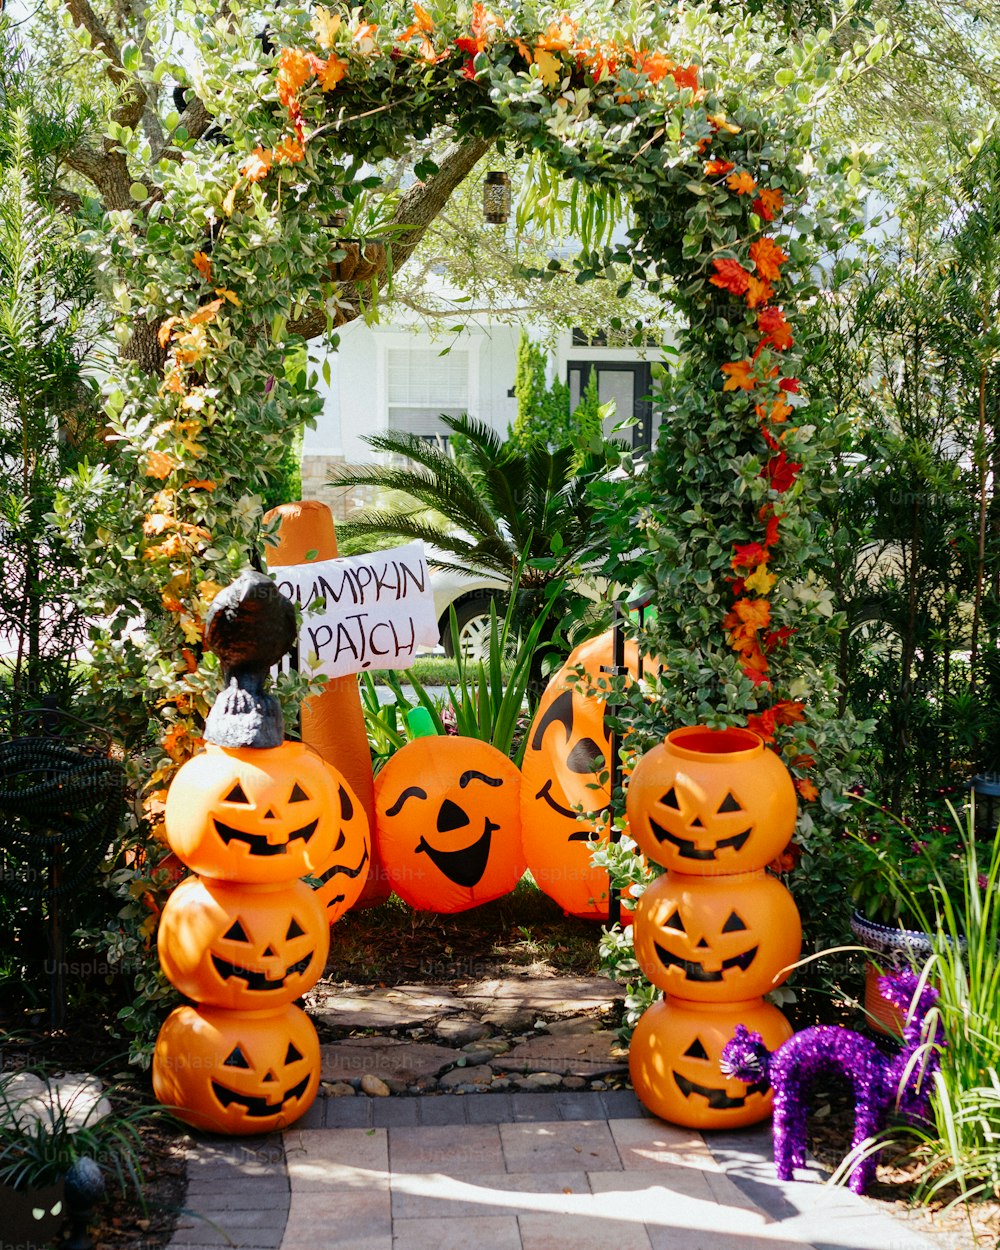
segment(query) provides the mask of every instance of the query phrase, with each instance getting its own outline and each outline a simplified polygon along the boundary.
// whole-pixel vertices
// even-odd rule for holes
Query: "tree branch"
[[[122,92],[121,101],[111,115],[113,120],[124,126],[134,127],[141,118],[146,101],[146,92],[142,84],[122,68],[120,50],[114,38],[93,10],[88,0],[65,0],[67,9],[75,24],[89,33],[93,42],[106,57],[105,69],[109,78]]]
[[[432,222],[441,211],[453,192],[492,146],[492,140],[468,138],[450,144],[438,162],[438,172],[426,181],[416,183],[402,195],[390,223],[394,229],[390,245],[393,272],[398,271],[417,247]],[[317,337],[327,330],[327,315],[322,305],[318,304],[291,325],[289,330],[305,339]],[[350,307],[343,309],[345,320],[354,320],[359,314],[365,283],[360,289],[352,283],[345,283],[338,293],[340,300]],[[384,287],[388,278],[388,270],[383,270],[374,280],[380,290]],[[353,310],[353,316],[346,315]]]

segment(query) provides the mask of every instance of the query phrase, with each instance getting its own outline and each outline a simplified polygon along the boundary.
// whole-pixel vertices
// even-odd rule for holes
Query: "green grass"
[[[396,673],[400,680],[405,684],[409,682],[411,673],[423,685],[437,685],[456,684],[459,677],[457,662],[451,657],[429,655],[417,657],[413,663],[407,670]],[[385,671],[372,671],[371,675],[376,685],[384,686],[388,684]]]

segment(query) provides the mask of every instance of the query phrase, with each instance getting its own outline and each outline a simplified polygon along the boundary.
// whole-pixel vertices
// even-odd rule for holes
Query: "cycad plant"
[[[469,416],[441,417],[460,449],[456,455],[417,435],[394,431],[369,436],[366,440],[375,451],[389,458],[390,463],[345,471],[331,484],[400,492],[417,502],[389,510],[369,510],[337,530],[344,546],[371,546],[388,538],[423,541],[435,547],[434,561],[443,568],[482,571],[510,584],[521,557],[525,555],[513,617],[514,630],[526,635],[554,584],[580,575],[601,549],[600,536],[594,533],[589,486],[614,466],[617,448],[602,442],[597,450],[548,446],[543,440],[503,439],[492,428]],[[542,640],[547,641],[566,612],[582,607],[582,596],[565,589],[551,610]]]

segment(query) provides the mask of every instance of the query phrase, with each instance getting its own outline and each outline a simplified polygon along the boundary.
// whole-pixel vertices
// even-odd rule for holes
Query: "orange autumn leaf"
[[[376,36],[378,29],[378,25],[362,21],[359,21],[351,36],[351,41],[356,51],[365,56],[372,55],[377,49]]]
[[[216,295],[238,307],[242,306],[239,297],[232,291],[227,288],[215,288]]]
[[[639,54],[636,59],[635,66],[636,70],[648,77],[651,83],[658,83],[670,73],[676,69],[676,62],[661,52],[645,52]]]
[[[754,389],[757,384],[757,380],[753,373],[753,361],[743,360],[724,364],[720,368],[726,376],[726,380],[723,386],[724,391],[744,390],[749,391]]]
[[[800,701],[783,700],[774,704],[772,710],[777,725],[791,725],[803,721],[805,714],[805,705]]]
[[[350,63],[332,53],[327,60],[317,72],[317,81],[321,89],[325,92],[331,91],[348,75]]]
[[[170,393],[179,394],[183,393],[184,387],[184,379],[180,369],[172,369],[167,376],[164,385],[165,389]]]
[[[707,177],[712,177],[721,176],[729,173],[735,167],[733,162],[721,159],[713,159],[705,162],[704,167],[704,172]]]
[[[536,49],[554,52],[568,51],[575,39],[577,30],[577,23],[564,14],[560,20],[550,23],[545,33],[539,37],[535,45]]]
[[[548,87],[555,87],[560,82],[562,75],[562,61],[556,56],[544,49],[536,48],[535,63],[538,67],[540,77],[544,85]]]
[[[157,333],[157,340],[161,349],[166,347],[171,337],[173,328],[180,320],[178,316],[173,316],[166,319],[160,326]]]
[[[814,801],[818,799],[819,795],[817,787],[811,780],[802,778],[795,779],[795,787],[799,794],[807,801]]]
[[[181,656],[185,663],[186,670],[191,673],[197,671],[198,663],[194,655],[187,647],[181,649]]]
[[[769,302],[774,293],[771,284],[765,279],[761,279],[753,275],[748,275],[748,281],[746,291],[746,301],[748,306],[753,309]]]
[[[209,257],[202,251],[198,250],[193,254],[192,263],[207,283],[211,281],[212,266]]]
[[[215,299],[200,307],[189,319],[191,325],[195,326],[212,321],[225,301],[221,299]]]
[[[745,171],[731,174],[726,180],[726,185],[737,195],[751,194],[757,189],[757,183],[749,173]]]
[[[258,146],[243,163],[240,167],[240,171],[249,182],[260,182],[267,174],[271,167],[273,157],[273,153]]]
[[[148,454],[145,475],[159,479],[164,479],[172,473],[177,466],[177,462],[166,452],[155,450]]]
[[[698,89],[698,77],[699,71],[697,66],[692,65],[688,66],[678,66],[670,71],[678,90],[688,89],[696,93]]]
[[[184,484],[186,488],[193,490],[199,490],[212,491],[216,489],[217,484],[214,480],[208,479],[193,479]]]
[[[741,599],[734,604],[733,613],[746,629],[754,631],[765,628],[770,624],[771,612],[771,605],[766,599]]]
[[[750,255],[761,277],[765,279],[776,280],[780,278],[780,266],[790,258],[772,238],[764,237],[751,244]]]
[[[713,259],[712,263],[716,272],[709,280],[712,285],[725,290],[736,296],[742,295],[747,291],[750,274],[737,260],[729,258]]]
[[[288,136],[275,148],[275,159],[296,163],[304,159],[304,149],[296,137]]]
[[[400,40],[404,41],[419,33],[430,34],[434,32],[434,25],[433,20],[425,8],[414,0],[413,9],[416,20],[399,36]]]
[[[753,210],[766,221],[770,222],[784,207],[783,195],[780,189],[763,188],[759,190],[758,195],[753,204]]]
[[[276,80],[279,100],[286,107],[314,73],[308,54],[301,49],[293,47],[288,47],[283,49],[278,58],[278,72]]]

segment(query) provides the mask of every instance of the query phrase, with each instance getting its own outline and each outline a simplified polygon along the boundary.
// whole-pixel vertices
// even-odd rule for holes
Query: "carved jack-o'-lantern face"
[[[698,875],[751,871],[764,867],[782,851],[793,833],[797,807],[793,781],[781,760],[751,731],[737,728],[715,731],[699,727],[677,729],[661,744],[645,754],[635,768],[628,788],[627,809],[631,835],[647,857],[677,872]]]
[[[317,897],[326,911],[327,923],[332,926],[361,896],[371,866],[371,834],[367,813],[343,777],[335,772],[340,814],[339,832],[329,858],[316,875],[319,881]]]
[[[694,1002],[717,1002],[749,999],[766,993],[785,980],[801,951],[801,923],[792,897],[781,883],[763,871],[717,878],[687,876],[671,872],[653,882],[639,899],[634,922],[635,957],[648,979],[665,992]]]
[[[152,1078],[155,1097],[186,1122],[200,1129],[239,1135],[265,1132],[288,1126],[309,1108],[318,1090],[320,1071],[319,1043],[313,1025],[302,1010],[292,1004],[274,1013],[229,1011],[221,1008],[181,1006],[171,1013],[160,1030],[154,1052]]]
[[[533,720],[522,764],[522,816],[524,845],[528,866],[538,886],[570,914],[593,919],[607,919],[609,877],[605,871],[591,866],[596,823],[601,820],[609,802],[610,733],[606,725],[606,702],[602,699],[585,697],[585,691],[601,679],[602,669],[612,664],[612,634],[608,632],[577,647],[549,683]],[[634,641],[626,645],[626,664],[633,677],[638,672],[638,650]],[[569,680],[581,667],[588,676],[578,681]]]
[[[301,743],[286,742],[272,749],[224,748],[210,743],[205,752],[188,761],[178,772],[168,792],[165,814],[167,837],[172,848],[187,865],[201,875],[223,880],[259,883],[287,881],[319,870],[330,854],[340,828],[340,801],[334,777],[321,758]]]
[[[521,845],[520,808],[520,774],[511,761],[493,746],[472,738],[434,736],[415,739],[396,752],[375,778],[378,846],[385,870],[397,894],[416,909],[453,913],[481,904],[512,891],[526,868]]]
[[[277,886],[252,886],[222,883],[196,877],[184,881],[168,898],[161,919],[157,943],[162,967],[170,982],[189,998],[211,1005],[240,1010],[275,1008],[295,1000],[315,983],[322,974],[329,946],[329,932],[320,902],[307,885],[298,881]]]
[[[742,1127],[765,1119],[771,1112],[772,1092],[766,1081],[751,1086],[723,1075],[720,1066],[721,1051],[739,1022],[760,1033],[772,1052],[792,1035],[792,1028],[779,1010],[761,999],[717,1004],[688,1004],[669,997],[654,1004],[643,1013],[630,1042],[629,1059],[630,1076],[638,1099],[653,1113],[670,1122],[697,1129]]]

